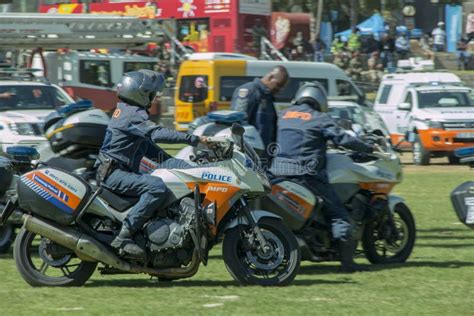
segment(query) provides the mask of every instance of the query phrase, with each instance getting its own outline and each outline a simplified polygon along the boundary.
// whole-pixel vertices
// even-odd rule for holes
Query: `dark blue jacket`
[[[235,90],[232,97],[232,109],[238,111],[243,111],[247,113],[248,117],[248,122],[252,125],[256,127],[260,134],[263,142],[266,147],[270,144],[276,141],[277,118],[278,119],[274,104],[274,97],[268,88],[262,83],[260,79],[256,78],[254,81],[244,84]]]
[[[108,125],[104,141],[101,150],[102,153],[110,157],[116,161],[123,167],[132,172],[138,173],[140,163],[141,159],[145,156],[160,163],[170,158],[168,154],[154,143],[182,143],[195,146],[199,141],[199,137],[161,127],[149,120],[149,113],[145,109],[123,103],[119,103]]]
[[[292,106],[281,113],[278,120],[278,151],[274,159],[270,170],[273,175],[278,176],[290,176],[309,175],[314,176],[323,181],[328,182],[326,170],[326,161],[327,141],[331,141],[336,145],[357,151],[369,153],[373,151],[373,146],[365,143],[358,139],[347,134],[344,129],[340,128],[334,120],[327,114],[316,111],[309,105],[303,104]]]

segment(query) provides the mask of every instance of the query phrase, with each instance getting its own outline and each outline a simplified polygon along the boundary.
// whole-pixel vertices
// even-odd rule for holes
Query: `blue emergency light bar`
[[[92,101],[88,100],[82,100],[75,103],[68,104],[61,107],[57,110],[58,113],[62,115],[66,115],[72,112],[75,112],[88,109],[92,107],[93,105]]]
[[[216,111],[208,113],[208,118],[212,121],[226,123],[233,123],[240,122],[247,119],[247,114],[244,112],[235,111],[227,110],[223,110],[221,111]]]

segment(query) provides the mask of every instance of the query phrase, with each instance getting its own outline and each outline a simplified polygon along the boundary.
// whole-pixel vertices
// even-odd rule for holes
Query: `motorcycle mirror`
[[[345,129],[346,130],[352,130],[352,125],[353,127],[352,121],[351,121],[347,119],[339,119],[337,122],[339,126]]]
[[[232,134],[237,135],[242,137],[245,132],[244,126],[243,128],[240,124],[236,123],[234,123],[231,128],[231,130]]]

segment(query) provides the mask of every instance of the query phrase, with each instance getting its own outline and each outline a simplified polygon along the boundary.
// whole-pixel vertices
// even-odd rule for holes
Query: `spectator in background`
[[[432,33],[433,39],[433,47],[435,52],[444,52],[445,50],[446,37],[446,33],[444,29],[444,22],[439,22],[437,28],[434,29]]]
[[[428,59],[434,60],[434,54],[432,50],[431,49],[432,46],[430,34],[428,33],[426,33],[420,38],[419,43],[420,46],[423,51],[425,56],[424,57]]]
[[[359,52],[353,52],[351,58],[349,62],[349,66],[346,72],[354,81],[361,81],[362,77],[361,77],[363,70],[363,68]]]
[[[317,36],[315,41],[314,48],[314,61],[317,62],[323,62],[324,60],[324,55],[326,48],[326,44],[321,40],[319,36]]]
[[[331,53],[334,55],[338,54],[336,53],[341,53],[344,49],[345,45],[346,44],[342,41],[341,36],[338,36],[333,40],[331,48]]]
[[[385,33],[381,41],[379,46],[380,54],[383,64],[383,67],[389,71],[390,73],[394,71],[394,60],[395,46],[395,42],[393,38],[387,33]]]
[[[468,37],[468,41],[471,41],[474,37],[474,10],[472,10],[469,14],[466,19],[466,34]]]
[[[368,68],[368,72],[369,80],[372,82],[377,83],[381,81],[383,76],[383,64],[378,52],[373,52],[367,62]]]
[[[410,52],[410,43],[407,32],[403,32],[398,35],[398,36],[395,43],[396,51],[400,59],[405,59],[409,58]]]
[[[341,52],[336,52],[333,56],[333,64],[340,68],[344,70],[345,68],[346,70],[347,66],[345,62],[343,53]]]
[[[375,39],[375,35],[373,33],[368,36],[362,48],[362,52],[370,55],[371,54],[379,50],[379,42]]]
[[[349,35],[348,44],[348,48],[350,52],[359,52],[361,48],[361,43],[360,39],[359,30],[357,27],[354,27],[350,36]]]
[[[458,70],[467,70],[467,67],[469,63],[471,55],[470,54],[467,50],[468,48],[469,39],[464,37],[460,39],[460,40],[457,44],[457,56]]]

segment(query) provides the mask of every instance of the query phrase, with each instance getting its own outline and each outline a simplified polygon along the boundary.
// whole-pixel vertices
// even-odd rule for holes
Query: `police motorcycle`
[[[474,229],[474,182],[470,181],[467,181],[457,187],[452,191],[450,196],[453,207],[458,218],[460,222],[472,229]],[[474,168],[474,147],[469,147],[465,148],[462,148],[455,151],[454,155],[459,158],[461,163],[469,164],[470,168]]]
[[[35,148],[23,146],[12,146],[7,148],[5,156],[0,156],[0,210],[6,205],[10,198],[16,194],[16,183],[23,173],[33,170],[32,161],[39,158],[39,153]],[[21,226],[21,212],[16,212],[10,217],[9,221],[0,226],[0,253],[4,253],[8,251],[15,237],[15,230]]]
[[[372,264],[393,263],[404,263],[412,252],[416,237],[416,229],[413,215],[403,199],[390,193],[394,186],[402,181],[402,170],[400,160],[384,137],[374,136],[384,151],[371,154],[354,153],[341,148],[328,151],[327,166],[330,183],[334,186],[337,193],[350,212],[353,221],[357,225],[352,237],[362,245],[362,251]],[[331,235],[330,225],[323,216],[321,200],[304,187],[293,182],[276,180],[273,184],[271,194],[256,202],[256,207],[267,210],[282,217],[284,221],[295,233],[302,251],[302,259],[317,262],[337,260],[339,256],[338,249]],[[224,136],[230,132],[229,126],[235,121],[245,124],[245,114],[233,111],[220,111],[210,113],[202,126],[195,122],[194,134],[198,136]],[[255,146],[257,151],[263,151],[264,147],[257,130],[253,126],[245,125],[247,141]],[[186,147],[177,154],[176,158],[199,157],[205,149],[201,147]],[[356,253],[362,253],[356,249]]]
[[[252,210],[249,205],[252,200],[268,193],[271,188],[267,177],[259,168],[258,156],[242,139],[243,129],[236,124],[229,136],[209,139],[216,145],[211,155],[203,155],[189,169],[157,169],[150,174],[159,177],[166,183],[170,193],[163,208],[157,211],[136,236],[136,240],[146,251],[146,256],[142,259],[122,257],[109,245],[118,233],[126,216],[137,199],[117,195],[100,186],[95,192],[88,183],[78,176],[49,166],[44,166],[23,175],[17,183],[18,194],[7,205],[0,216],[0,222],[7,220],[13,209],[19,207],[23,212],[23,226],[15,241],[14,256],[18,270],[25,281],[33,286],[80,286],[90,278],[99,262],[103,265],[102,273],[145,273],[163,280],[170,280],[192,277],[198,270],[200,263],[207,264],[209,250],[223,239],[223,257],[226,268],[238,283],[268,286],[289,284],[297,274],[300,262],[300,252],[295,237],[277,215],[260,210]]]
[[[36,148],[21,146],[14,146],[7,148],[6,157],[0,157],[0,209],[4,207],[11,196],[16,194],[16,183],[23,173],[30,171],[34,168],[40,157],[47,165],[65,170],[74,172],[93,184],[95,180],[95,173],[94,164],[103,140],[109,119],[106,113],[101,110],[93,108],[90,101],[85,100],[61,107],[46,117],[43,128],[48,141]],[[0,226],[0,253],[7,252],[15,237],[15,229],[22,226],[21,212],[14,212],[9,221]]]

